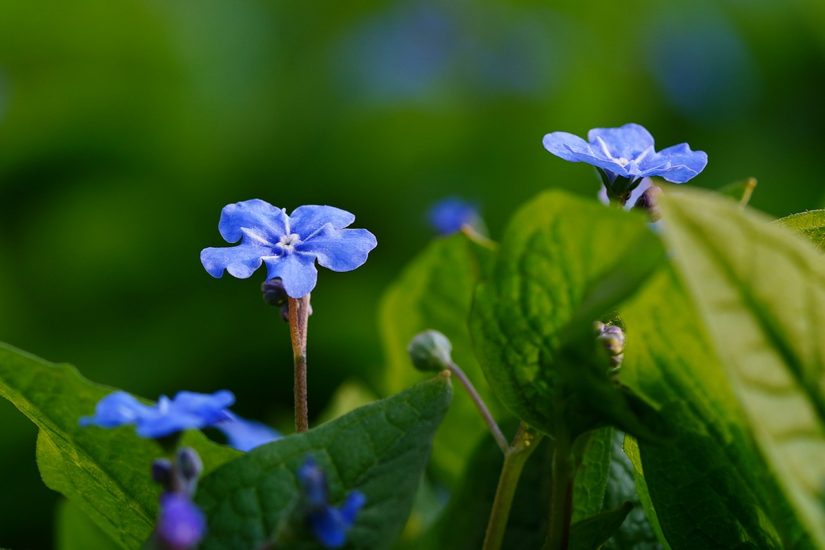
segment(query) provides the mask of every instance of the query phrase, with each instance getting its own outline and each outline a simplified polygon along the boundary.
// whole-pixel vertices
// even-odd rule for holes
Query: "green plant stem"
[[[523,468],[527,460],[536,447],[541,437],[522,421],[512,443],[507,450],[501,472],[494,501],[488,523],[483,546],[483,550],[500,550],[503,541],[513,500]]]
[[[510,446],[500,428],[481,397],[473,385],[470,380],[458,365],[451,363],[449,367],[450,372],[456,377],[465,388],[468,393],[475,404],[497,443],[502,451],[506,455],[510,450]]]
[[[309,429],[308,414],[307,368],[306,344],[307,340],[307,330],[309,311],[309,295],[296,299],[288,298],[288,314],[294,364],[294,390],[295,428],[296,432],[305,432]]]
[[[552,467],[552,479],[550,513],[548,534],[543,550],[564,550],[568,548],[570,525],[572,513],[572,495],[574,472],[570,440],[568,435],[561,430],[554,443]]]

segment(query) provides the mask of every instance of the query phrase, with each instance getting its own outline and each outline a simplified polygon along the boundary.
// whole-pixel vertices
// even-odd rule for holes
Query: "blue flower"
[[[160,512],[156,528],[156,535],[159,542],[166,548],[170,550],[185,550],[196,547],[203,537],[206,531],[206,522],[203,514],[186,494],[175,492],[167,492],[161,496],[160,505]]]
[[[686,143],[669,147],[658,152],[654,150],[654,139],[646,129],[639,125],[630,123],[618,128],[599,128],[590,130],[588,134],[589,143],[574,135],[564,132],[553,132],[544,136],[543,145],[551,153],[570,162],[583,162],[593,165],[598,169],[610,198],[624,203],[643,177],[657,176],[674,183],[685,183],[700,173],[707,165],[707,154],[701,151],[692,151]]]
[[[340,548],[345,544],[347,531],[352,527],[360,510],[366,502],[366,497],[360,491],[353,491],[349,493],[340,507],[333,507],[328,502],[328,487],[326,477],[323,471],[316,463],[313,458],[308,457],[298,471],[298,476],[302,484],[304,500],[306,507],[306,519],[315,537],[327,548]]]
[[[234,403],[234,396],[231,392],[225,390],[209,394],[181,391],[172,399],[162,395],[157,405],[145,405],[125,392],[119,391],[108,395],[98,402],[94,416],[80,418],[80,426],[96,425],[101,427],[110,428],[134,423],[137,432],[141,437],[160,438],[183,430],[204,428],[229,419],[231,414],[226,408]]]
[[[335,271],[351,271],[364,264],[370,251],[377,245],[376,237],[366,229],[344,229],[355,220],[354,214],[329,206],[308,205],[299,207],[290,214],[260,199],[254,199],[224,206],[219,223],[219,233],[229,243],[241,242],[235,247],[205,248],[201,253],[201,262],[208,273],[218,279],[225,271],[236,278],[248,278],[264,263],[267,270],[267,279],[280,278],[287,294],[293,298],[300,298],[311,292],[316,284],[317,277],[316,260],[322,266]]]
[[[481,218],[475,205],[456,197],[451,197],[442,200],[433,205],[428,212],[428,218],[431,226],[441,235],[447,235],[455,233],[461,230],[463,226],[468,225],[477,229],[483,225]]]
[[[259,446],[281,438],[280,433],[261,423],[244,419],[238,416],[233,413],[229,413],[230,419],[215,424],[215,428],[219,429],[227,437],[227,441],[230,446],[241,451],[247,452]]]

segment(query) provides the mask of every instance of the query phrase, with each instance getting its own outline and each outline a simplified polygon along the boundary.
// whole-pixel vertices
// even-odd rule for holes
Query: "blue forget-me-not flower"
[[[94,416],[80,418],[80,426],[94,425],[107,428],[131,424],[135,425],[138,436],[150,438],[161,438],[188,429],[201,429],[232,418],[227,408],[236,400],[230,391],[223,390],[210,394],[205,394],[183,391],[178,393],[171,399],[163,395],[155,405],[145,405],[126,392],[118,391],[108,395],[98,402]]]
[[[329,504],[328,486],[325,474],[312,457],[308,457],[298,471],[298,476],[302,484],[304,501],[306,508],[306,520],[314,535],[321,544],[328,548],[340,548],[345,544],[347,532],[354,523],[357,515],[366,502],[366,497],[360,491],[353,491],[348,494],[343,504],[339,507],[335,507]]]
[[[568,161],[589,163],[597,168],[610,198],[624,204],[633,190],[637,187],[643,177],[657,176],[673,183],[685,183],[700,173],[707,164],[706,152],[691,150],[686,142],[656,152],[654,148],[654,139],[645,128],[637,124],[630,123],[618,128],[598,128],[588,131],[588,141],[566,132],[553,132],[544,136],[543,145],[551,153]]]
[[[448,197],[434,204],[428,212],[428,218],[431,226],[441,235],[449,235],[458,232],[466,225],[478,229],[483,228],[483,223],[477,209],[476,205],[456,197]]]
[[[162,495],[160,501],[160,511],[155,533],[159,543],[168,550],[186,550],[196,547],[206,533],[206,521],[203,514],[197,506],[193,503],[188,495],[178,492],[167,492]]]
[[[292,298],[301,298],[310,293],[316,285],[317,277],[316,260],[323,267],[340,272],[353,270],[365,263],[369,253],[377,244],[375,236],[366,229],[346,229],[356,219],[352,213],[330,206],[305,205],[297,208],[290,214],[259,198],[227,205],[223,208],[219,223],[219,233],[229,243],[241,242],[233,247],[205,248],[201,253],[201,262],[208,273],[217,279],[226,271],[236,278],[248,278],[264,263],[267,270],[267,279],[281,278],[286,294]]]

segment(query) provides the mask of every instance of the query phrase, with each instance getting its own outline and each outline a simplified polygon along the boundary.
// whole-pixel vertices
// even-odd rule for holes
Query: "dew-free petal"
[[[257,229],[269,240],[276,240],[287,232],[287,218],[284,212],[271,204],[260,199],[253,199],[227,205],[222,210],[218,227],[221,235],[227,242],[233,243],[239,241],[244,235],[243,228],[252,229]]]
[[[310,293],[316,285],[317,279],[317,270],[314,256],[296,251],[279,257],[272,256],[264,257],[263,261],[267,268],[267,278],[271,279],[277,277],[281,278],[284,289],[291,298],[300,298]]]
[[[348,226],[354,222],[355,216],[349,212],[332,206],[304,205],[295,209],[289,216],[291,231],[300,235],[306,238],[320,229],[329,222],[335,229],[342,229]]]
[[[210,247],[202,250],[200,257],[202,265],[210,275],[216,278],[222,277],[224,271],[237,278],[249,278],[261,265],[262,261],[261,257],[269,252],[257,245],[239,245],[232,247]]]
[[[377,241],[374,235],[366,229],[350,229],[336,230],[329,226],[314,236],[298,245],[297,251],[314,255],[320,265],[333,271],[342,272],[354,270],[366,262],[369,252],[376,247]]]

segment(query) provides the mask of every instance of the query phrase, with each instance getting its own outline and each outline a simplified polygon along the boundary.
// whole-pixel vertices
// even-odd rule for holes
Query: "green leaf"
[[[632,431],[643,430],[639,415],[649,413],[640,402],[617,390],[609,378],[607,357],[596,344],[591,325],[631,295],[662,260],[662,248],[641,214],[613,209],[559,192],[547,192],[529,203],[516,214],[507,229],[492,273],[476,294],[471,319],[471,330],[477,353],[489,382],[505,405],[517,416],[537,428],[552,435],[560,424],[576,435],[605,422],[612,422]]]
[[[309,455],[313,455],[328,476],[331,503],[340,503],[349,491],[357,489],[366,495],[367,502],[347,536],[351,548],[377,549],[389,547],[400,533],[412,505],[416,490],[429,456],[433,436],[447,409],[451,398],[451,388],[446,376],[438,376],[387,399],[368,405],[304,433],[292,435],[255,449],[244,456],[220,468],[201,481],[196,500],[207,516],[209,533],[201,548],[240,549],[258,548],[287,522],[300,499],[300,485],[296,472]],[[279,543],[278,548],[317,547],[299,522],[291,528],[299,539],[292,545]]]
[[[667,550],[671,548],[662,531],[657,514],[650,497],[641,462],[641,458],[637,441],[632,436],[625,434],[622,444],[623,453],[627,460],[629,467],[628,471],[633,477],[636,493],[639,499],[644,519],[653,537],[646,533],[647,529],[643,527],[638,534],[629,529],[631,536],[628,540],[631,544],[623,545],[621,533],[613,538],[617,545],[608,544],[607,548],[627,548],[635,550],[637,546],[634,540],[637,536],[644,541],[637,547],[645,549],[662,548]],[[626,521],[622,529],[629,527]],[[658,541],[656,545],[653,540]]]
[[[804,212],[792,215],[778,220],[782,224],[803,234],[809,239],[821,250],[825,250],[825,209]]]
[[[610,428],[603,428],[582,436],[586,441],[579,462],[575,477],[572,500],[572,516],[571,521],[575,523],[584,519],[600,513],[603,507],[613,451],[613,438],[614,430]]]
[[[693,305],[671,269],[663,269],[621,312],[628,340],[621,380],[658,403],[673,438],[666,446],[640,441],[638,469],[644,471],[643,483],[648,490],[664,535],[673,548],[729,548],[749,545],[767,549],[782,546],[776,527],[786,523],[781,496],[772,481],[772,475],[753,442],[744,416]],[[799,531],[788,525],[788,532]],[[791,535],[786,540],[799,538]]]
[[[62,500],[57,506],[55,533],[57,550],[108,550],[117,544],[110,538],[87,516],[80,509],[77,505],[67,500]]]
[[[595,550],[603,544],[618,530],[633,507],[633,503],[627,502],[612,510],[606,511],[579,521],[571,525],[568,549],[573,550]]]
[[[825,384],[825,351],[822,314],[825,310],[825,257],[814,246],[791,231],[752,211],[744,211],[729,201],[705,192],[687,190],[665,196],[662,202],[665,221],[665,237],[673,251],[674,263],[706,326],[711,340],[728,376],[761,453],[776,477],[783,495],[815,545],[825,546],[825,508],[822,496],[825,489]],[[783,545],[789,546],[795,534],[782,527]]]
[[[70,499],[117,543],[125,548],[139,548],[152,531],[156,513],[159,489],[151,480],[150,471],[151,461],[165,453],[154,441],[139,438],[130,427],[108,430],[94,427],[79,428],[79,417],[93,414],[96,403],[114,389],[88,382],[72,366],[52,364],[0,342],[0,395],[9,401],[38,426],[37,461],[45,484]],[[186,435],[185,442],[199,452],[208,471],[240,454],[228,448],[209,442],[201,433],[192,433]]]
[[[401,275],[386,292],[381,302],[379,322],[387,363],[383,385],[389,394],[398,392],[426,376],[414,369],[407,353],[407,347],[414,336],[427,329],[435,329],[446,335],[452,343],[454,361],[463,369],[487,404],[495,413],[497,403],[485,380],[474,354],[467,325],[473,291],[485,264],[489,263],[492,252],[460,233],[452,236],[435,240],[407,266]],[[470,397],[463,390],[456,392],[453,402],[436,437],[433,453],[433,462],[451,483],[457,480],[465,463],[480,437],[487,431]]]

